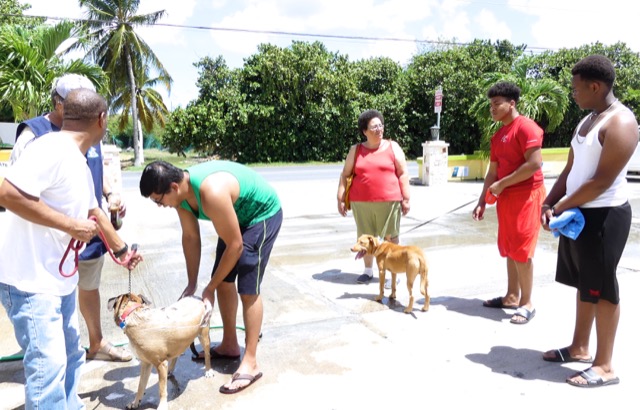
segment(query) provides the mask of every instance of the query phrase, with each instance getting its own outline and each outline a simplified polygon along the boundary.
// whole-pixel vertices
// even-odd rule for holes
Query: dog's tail
[[[420,262],[419,273],[421,278],[420,289],[422,295],[426,297],[427,296],[428,278],[428,269],[427,265],[426,260],[424,257],[420,257]]]

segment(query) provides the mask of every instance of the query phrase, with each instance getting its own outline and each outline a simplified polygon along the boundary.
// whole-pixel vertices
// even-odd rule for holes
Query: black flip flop
[[[214,347],[211,347],[210,350],[211,360],[225,360],[234,361],[240,359],[241,355],[227,355],[221,354],[214,350]],[[204,354],[195,350],[195,345],[192,350],[193,355],[192,356],[192,361],[199,362],[204,362]]]
[[[224,394],[234,394],[239,392],[245,389],[251,385],[262,377],[262,373],[260,372],[254,376],[247,374],[243,374],[235,373],[232,377],[231,383],[237,380],[248,380],[249,382],[248,384],[240,387],[236,389],[231,389],[224,386],[224,385],[220,387],[219,391]]]
[[[543,360],[550,362],[569,363],[569,362],[590,363],[594,362],[592,358],[584,359],[576,358],[571,356],[568,347],[563,347],[565,348],[557,349],[553,350],[554,354],[554,357],[547,357],[543,356]]]
[[[519,307],[516,305],[504,305],[503,302],[503,297],[499,296],[492,299],[483,302],[483,307],[495,308],[512,309],[516,309]]]

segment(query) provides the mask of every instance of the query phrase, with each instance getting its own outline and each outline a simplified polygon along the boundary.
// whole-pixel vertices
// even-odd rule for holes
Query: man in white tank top
[[[572,95],[579,108],[592,111],[576,126],[566,166],[542,205],[541,224],[548,231],[550,219],[571,208],[579,208],[585,218],[585,227],[575,240],[562,236],[559,241],[556,281],[577,288],[575,327],[571,344],[566,347],[545,352],[542,359],[553,362],[575,362],[592,363],[591,367],[568,377],[567,383],[579,387],[597,387],[620,383],[612,366],[614,342],[620,315],[619,293],[616,275],[617,266],[627,241],[631,222],[631,209],[627,199],[626,184],[627,165],[638,143],[638,125],[634,114],[617,100],[612,91],[616,70],[605,56],[593,55],[580,60],[572,69]],[[596,353],[593,361],[589,353],[589,340],[594,321],[597,335]]]

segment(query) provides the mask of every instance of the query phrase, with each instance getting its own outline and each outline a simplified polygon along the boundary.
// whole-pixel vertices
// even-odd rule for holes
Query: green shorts
[[[391,202],[351,202],[352,210],[357,228],[357,237],[366,234],[381,238],[395,238],[399,236],[401,213],[401,203],[397,201]]]

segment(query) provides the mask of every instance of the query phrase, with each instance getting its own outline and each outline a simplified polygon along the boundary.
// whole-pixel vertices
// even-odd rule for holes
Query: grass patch
[[[166,151],[155,149],[144,149],[144,161],[142,166],[138,167],[133,166],[134,162],[134,154],[133,150],[122,150],[120,153],[121,169],[128,171],[138,171],[144,169],[145,166],[153,161],[162,160],[172,164],[177,167],[183,169],[196,164],[214,159],[215,158],[202,156],[194,153],[187,153],[185,157]]]
[[[192,152],[187,153],[185,157],[162,150],[156,149],[144,149],[144,162],[142,166],[138,167],[134,167],[134,155],[133,150],[121,150],[120,155],[121,169],[125,171],[142,171],[146,165],[154,161],[161,160],[165,161],[179,168],[184,169],[199,163],[213,160],[219,158],[203,156]],[[328,163],[318,162],[312,162],[297,164],[281,162],[265,163],[244,164],[253,167],[263,167],[267,166],[272,167],[298,165],[325,165]]]

